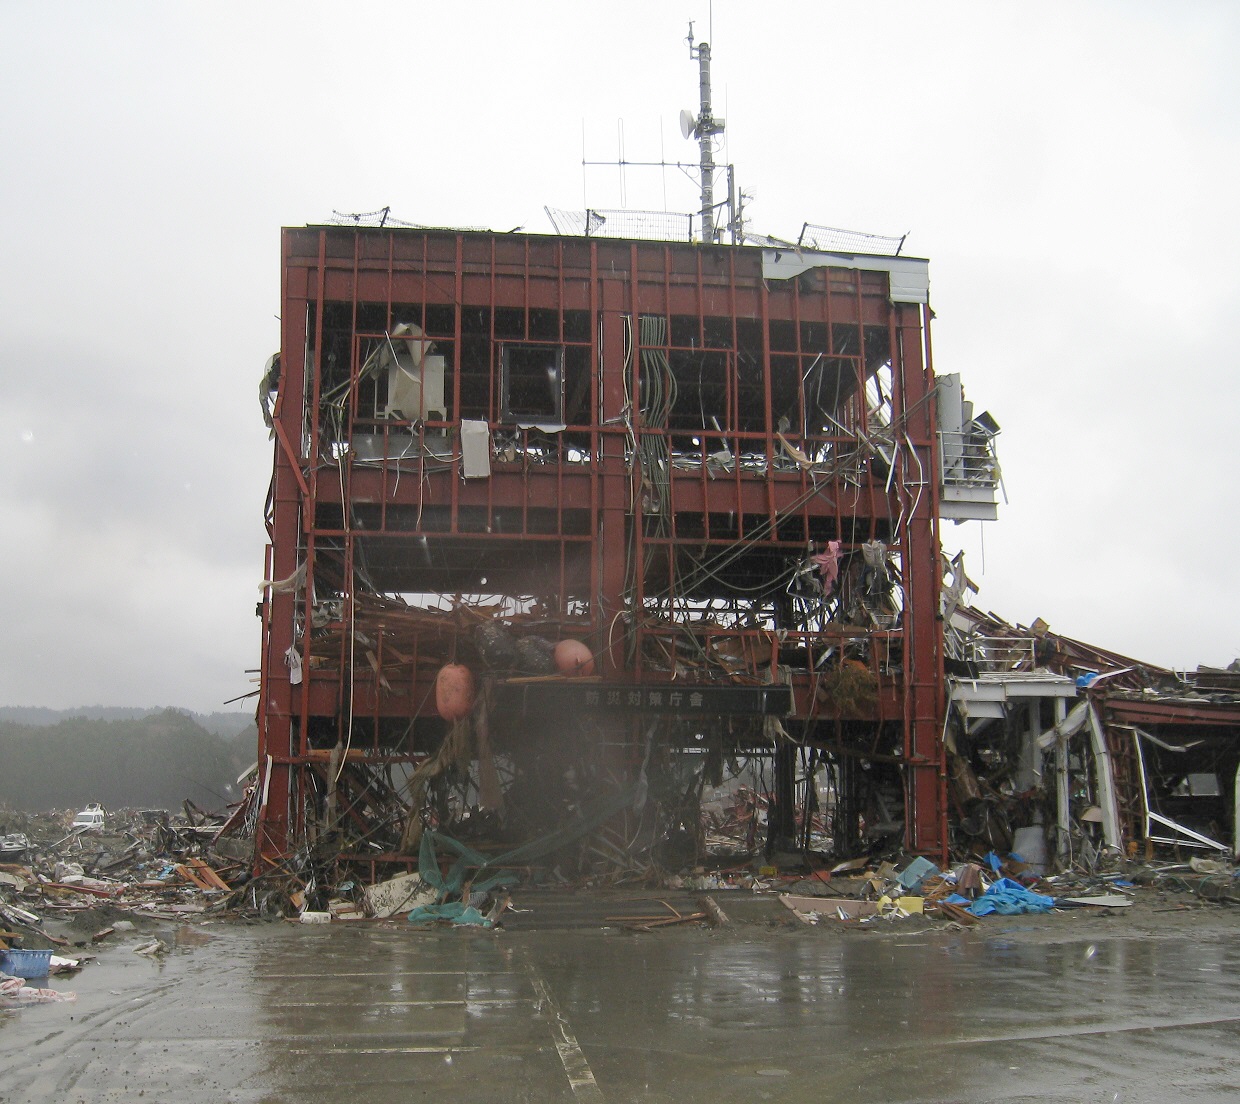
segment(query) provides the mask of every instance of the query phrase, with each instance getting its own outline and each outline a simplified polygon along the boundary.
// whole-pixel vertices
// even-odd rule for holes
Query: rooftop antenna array
[[[698,163],[658,161],[631,161],[624,156],[622,130],[619,159],[615,161],[595,161],[584,158],[584,123],[583,128],[583,186],[586,166],[619,167],[622,175],[626,167],[678,168],[689,175],[696,169],[700,185],[700,241],[717,245],[726,231],[731,244],[738,245],[744,241],[742,206],[737,203],[734,165],[718,166],[714,160],[716,138],[724,132],[726,120],[713,114],[711,99],[711,51],[708,42],[695,43],[692,20],[687,38],[691,59],[698,61],[700,102],[697,114],[686,109],[680,112],[680,128],[684,138],[698,140],[700,155]],[[590,207],[587,203],[584,213],[544,208],[557,233],[583,233],[587,236],[645,236],[656,227],[655,236],[675,240],[692,240],[694,216],[680,212],[626,211],[601,211]],[[728,193],[726,199],[716,204],[714,197],[715,174],[726,167]],[[726,222],[718,221],[719,208],[726,206]],[[648,224],[644,233],[634,229],[641,223]]]

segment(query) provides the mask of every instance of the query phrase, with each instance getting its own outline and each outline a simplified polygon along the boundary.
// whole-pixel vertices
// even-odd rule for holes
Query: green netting
[[[419,857],[419,872],[424,882],[439,891],[439,904],[462,894],[468,871],[474,872],[470,882],[471,892],[485,892],[499,885],[513,884],[520,880],[518,872],[504,867],[522,866],[555,852],[585,835],[633,802],[637,786],[628,786],[612,794],[581,818],[546,835],[502,854],[490,857],[441,832],[429,830],[422,835]],[[440,872],[436,845],[458,856],[446,875]],[[417,913],[425,910],[417,910],[409,915],[412,922]]]

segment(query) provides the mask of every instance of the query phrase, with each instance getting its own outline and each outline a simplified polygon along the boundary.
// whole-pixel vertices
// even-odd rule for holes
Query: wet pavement
[[[738,926],[712,931],[685,927],[646,934],[598,930],[417,932],[396,926],[213,925],[194,930],[162,963],[114,946],[78,976],[51,984],[78,992],[78,1002],[0,1011],[0,1102],[249,1102],[530,1101],[718,1101],[791,1100],[1164,1102],[1233,1100],[1240,1096],[1240,945],[1225,932],[1189,939],[1123,935],[1045,942],[1018,925],[978,932],[847,933]]]

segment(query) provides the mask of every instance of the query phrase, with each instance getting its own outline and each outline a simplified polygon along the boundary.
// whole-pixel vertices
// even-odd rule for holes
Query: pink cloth
[[[839,575],[839,564],[841,556],[841,540],[828,541],[826,551],[812,555],[810,559],[818,568],[826,592],[833,590]]]

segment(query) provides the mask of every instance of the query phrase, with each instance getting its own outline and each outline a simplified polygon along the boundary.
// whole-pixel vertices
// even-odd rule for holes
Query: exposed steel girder
[[[259,851],[280,856],[301,836],[310,780],[306,772],[324,753],[308,745],[308,724],[425,715],[434,655],[415,655],[407,681],[382,685],[388,659],[381,639],[369,658],[341,649],[331,670],[312,667],[306,629],[315,614],[313,584],[344,578],[343,604],[350,609],[364,543],[411,537],[476,543],[480,553],[516,536],[543,549],[551,597],[567,600],[569,575],[584,550],[588,609],[583,617],[607,678],[638,677],[606,635],[632,603],[644,609],[646,573],[626,576],[625,557],[715,547],[711,518],[727,517],[739,534],[756,525],[763,549],[789,553],[822,531],[851,544],[880,537],[899,553],[904,597],[899,674],[878,678],[874,723],[898,720],[903,730],[907,846],[942,858],[947,846],[941,627],[938,620],[937,450],[928,309],[891,301],[887,274],[840,266],[786,281],[763,279],[761,251],[662,243],[389,229],[303,228],[283,232],[281,380],[273,480],[269,578],[280,580],[304,570],[308,581],[300,592],[273,590],[264,599],[264,643],[260,698],[260,753],[270,761]],[[490,478],[464,480],[459,454],[437,466],[358,463],[351,448],[330,461],[321,417],[329,344],[338,340],[350,414],[357,424],[361,336],[403,320],[426,324],[433,310],[449,321],[432,334],[448,361],[447,430],[455,432],[463,402],[467,346],[480,360],[486,422],[498,430],[499,344],[504,340],[563,340],[568,312],[585,312],[588,326],[575,345],[588,360],[584,407],[589,421],[567,427],[590,462],[532,463],[495,457]],[[756,458],[753,469],[669,471],[667,481],[667,533],[646,533],[642,486],[630,460],[634,439],[660,429],[643,423],[637,320],[649,314],[697,329],[668,350],[725,356],[718,433],[732,451]],[[890,416],[900,421],[900,464],[880,473],[861,455],[843,475],[777,470],[790,453],[778,436],[789,394],[772,383],[777,369],[796,380],[824,354],[857,364],[856,398],[842,400],[835,413],[863,431],[873,413],[859,395],[884,356],[890,369]],[[795,715],[808,722],[821,716],[811,675],[794,676]],[[490,319],[486,333],[466,332],[465,311]],[[494,531],[501,512],[504,526],[518,519],[516,533]],[[520,339],[500,336],[500,323],[521,330]],[[300,656],[302,677],[295,681],[289,655]],[[549,338],[535,326],[560,327]]]

